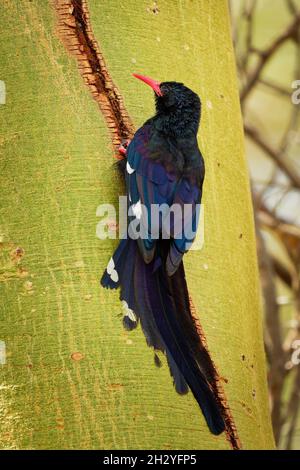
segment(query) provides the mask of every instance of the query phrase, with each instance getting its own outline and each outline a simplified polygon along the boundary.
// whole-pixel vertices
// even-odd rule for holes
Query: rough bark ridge
[[[122,141],[131,137],[134,131],[132,122],[125,108],[123,100],[108,71],[103,55],[95,38],[94,37],[90,21],[87,1],[83,0],[54,0],[54,4],[58,14],[58,32],[66,47],[69,52],[76,57],[79,70],[83,78],[85,83],[89,88],[94,98],[98,103],[111,134],[112,142],[116,152],[119,146]]]

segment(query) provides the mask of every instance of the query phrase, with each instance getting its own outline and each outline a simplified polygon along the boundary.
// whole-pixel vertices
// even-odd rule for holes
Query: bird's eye
[[[162,95],[166,95],[170,90],[170,89],[167,85],[162,85],[160,88],[162,93],[164,94]]]

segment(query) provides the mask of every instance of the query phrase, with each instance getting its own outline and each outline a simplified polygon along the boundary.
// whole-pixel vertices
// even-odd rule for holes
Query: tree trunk
[[[215,437],[209,433],[192,394],[178,396],[174,391],[166,364],[158,370],[153,363],[153,352],[147,347],[141,329],[127,334],[122,327],[118,294],[99,288],[99,279],[118,240],[99,240],[96,236],[96,207],[102,203],[117,203],[122,183],[113,167],[115,147],[121,139],[132,132],[131,119],[136,128],[153,114],[153,94],[130,76],[133,70],[163,80],[181,80],[201,95],[203,106],[200,140],[207,170],[204,192],[205,220],[205,244],[202,250],[189,252],[185,262],[190,291],[213,360],[218,370],[241,446],[246,449],[274,447],[268,405],[253,217],[245,158],[237,85],[226,0],[171,1],[97,0],[18,1],[3,0],[1,4],[1,79],[5,82],[6,104],[0,104],[1,132],[0,290],[2,358],[0,396],[1,448],[164,449],[229,449],[225,434]],[[97,44],[89,41],[93,33],[83,26],[90,21]],[[96,58],[103,69],[98,72]]]

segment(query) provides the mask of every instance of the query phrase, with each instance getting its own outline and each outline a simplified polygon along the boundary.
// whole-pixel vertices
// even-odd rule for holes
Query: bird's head
[[[155,94],[156,111],[158,116],[165,118],[172,127],[178,129],[180,132],[187,128],[191,128],[197,132],[200,120],[201,104],[199,96],[194,92],[183,84],[176,81],[160,82],[145,76],[137,74],[132,75],[149,85],[154,90]]]

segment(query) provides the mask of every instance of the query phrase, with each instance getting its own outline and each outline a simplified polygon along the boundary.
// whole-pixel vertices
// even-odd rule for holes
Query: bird
[[[190,389],[202,411],[210,432],[217,436],[226,429],[220,406],[213,389],[211,369],[207,365],[207,352],[200,340],[195,319],[191,311],[188,289],[182,257],[191,247],[197,229],[205,172],[205,163],[198,145],[197,136],[201,115],[201,100],[197,94],[181,82],[172,81],[160,82],[149,77],[134,73],[133,76],[151,87],[154,92],[155,104],[155,114],[138,129],[131,140],[121,145],[122,162],[126,185],[128,209],[128,225],[126,236],[122,237],[101,278],[101,286],[111,289],[120,288],[120,300],[123,304],[123,325],[128,330],[132,330],[140,324],[148,345],[153,348],[155,365],[161,366],[159,352],[165,354],[176,391],[183,395]],[[154,208],[163,208],[154,218]],[[187,205],[190,209],[188,215],[184,211]]]

